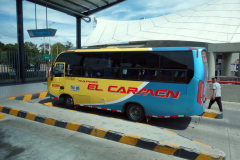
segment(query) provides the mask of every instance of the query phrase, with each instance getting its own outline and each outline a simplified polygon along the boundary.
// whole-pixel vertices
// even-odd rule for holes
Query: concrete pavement
[[[97,160],[95,159],[102,160],[155,160],[159,159],[170,160],[184,160],[180,158],[143,149],[132,146],[103,139],[96,137],[91,136],[84,134],[80,134],[76,132],[52,126],[34,122],[23,119],[6,114],[6,116],[4,119],[0,119],[1,128],[0,129],[0,159],[13,160],[27,160],[25,159],[37,160]]]
[[[167,125],[171,127],[171,128],[168,129],[172,131],[189,138],[194,139],[205,144],[215,147],[225,152],[226,154],[226,159],[229,160],[238,160],[240,156],[240,122],[239,124],[240,118],[240,104],[238,103],[230,102],[226,102],[222,101],[223,106],[223,119],[219,119],[207,118],[203,117],[199,119],[199,118],[200,117],[196,116],[191,117],[191,121],[187,127],[183,126],[184,124],[179,123],[179,127],[173,127],[172,128],[170,124]],[[217,104],[213,104],[212,109],[217,110],[219,110]],[[160,122],[157,121],[151,122],[155,125],[159,125],[159,123],[164,123],[164,121]],[[184,129],[180,129],[178,128],[182,128],[185,127]]]
[[[16,100],[5,99],[1,99],[1,105],[14,108],[30,112],[35,113],[49,117],[53,117],[60,120],[79,122],[85,124],[102,128],[132,135],[146,138],[163,142],[180,146],[186,150],[186,151],[214,156],[218,154],[225,156],[225,153],[219,150],[198,142],[199,141],[193,141],[173,133],[164,130],[157,127],[150,126],[123,121],[121,121],[104,117],[90,115],[85,113],[69,111],[69,110],[50,107],[42,105],[34,104],[18,101],[17,100],[18,105],[16,107]],[[214,155],[211,153],[215,153]]]
[[[47,89],[47,82],[37,82],[33,83],[27,83],[21,84],[23,83],[9,84],[0,84],[0,98],[3,98],[7,96],[22,94],[27,93],[37,92],[42,91],[46,91]]]

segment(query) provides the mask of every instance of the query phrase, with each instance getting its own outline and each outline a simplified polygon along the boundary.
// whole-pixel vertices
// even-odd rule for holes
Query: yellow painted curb
[[[6,116],[2,113],[0,113],[0,119],[6,118],[4,117]]]

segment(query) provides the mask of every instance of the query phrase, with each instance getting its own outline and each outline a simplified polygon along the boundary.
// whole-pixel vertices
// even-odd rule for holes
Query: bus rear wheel
[[[65,104],[66,107],[70,109],[73,109],[74,107],[74,102],[72,97],[68,95],[67,95],[64,100]]]
[[[130,120],[137,122],[139,122],[143,120],[145,115],[144,112],[143,108],[139,105],[137,104],[130,104],[127,108],[127,115]]]

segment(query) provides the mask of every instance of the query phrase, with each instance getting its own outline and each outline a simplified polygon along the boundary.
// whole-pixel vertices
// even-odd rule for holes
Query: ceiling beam
[[[90,8],[75,1],[69,0],[64,0],[64,1],[72,4],[82,8],[85,10],[90,10]]]
[[[126,0],[118,0],[116,1],[103,6],[97,8],[83,13],[85,16],[89,16],[96,13],[100,11],[108,8],[115,5],[120,3]]]
[[[96,7],[100,7],[98,5],[88,0],[83,0],[86,2]]]
[[[105,0],[100,0],[107,4],[109,4],[109,2]]]
[[[66,6],[53,2],[49,0],[47,2],[47,7],[61,12],[68,14],[75,17],[77,16],[84,17],[85,15],[78,11],[72,9]],[[46,0],[37,0],[36,4],[37,3],[39,5],[46,7]],[[26,0],[31,2],[34,3],[35,3],[35,0]]]

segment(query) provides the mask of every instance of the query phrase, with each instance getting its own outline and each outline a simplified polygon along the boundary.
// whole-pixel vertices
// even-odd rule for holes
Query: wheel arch
[[[64,98],[64,100],[66,96],[69,96],[73,98],[70,94],[63,93],[59,96],[59,100],[60,98]]]

